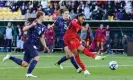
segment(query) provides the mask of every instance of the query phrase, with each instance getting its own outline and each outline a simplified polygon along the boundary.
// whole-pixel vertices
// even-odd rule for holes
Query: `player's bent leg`
[[[85,55],[90,57],[95,58],[96,56],[97,55],[91,52],[86,48],[84,46],[80,45],[78,48],[78,50],[82,51]]]
[[[69,47],[72,53],[74,54],[75,58],[75,59],[78,64],[82,69],[84,72],[86,69],[86,68],[82,61],[80,59],[79,54],[77,49],[80,44],[79,40],[77,39],[73,39],[75,40],[71,40],[69,44]]]
[[[67,58],[71,58],[69,57],[74,55],[72,53],[67,46],[65,47],[64,48],[66,55]]]
[[[85,76],[86,75],[90,74],[88,70],[86,68],[84,64],[81,60],[79,56],[79,54],[74,56],[76,57],[75,58],[77,62],[84,72]]]
[[[27,77],[32,77],[36,78],[38,77],[31,74],[35,67],[36,67],[38,60],[39,62],[40,56],[35,56],[31,62],[28,69],[26,76]]]
[[[9,61],[9,59],[11,56],[11,54],[7,54],[3,59],[2,62],[6,62],[8,59]]]
[[[60,67],[60,69],[63,69],[63,66],[60,64],[62,63],[69,59],[70,58],[68,58],[65,56],[62,57],[54,64]]]
[[[86,68],[82,61],[81,60],[79,56],[79,54],[77,50],[78,49],[73,49],[72,51],[73,55],[74,53],[75,59],[78,64],[82,69],[84,72],[86,69]]]
[[[34,56],[34,60],[39,61],[40,60],[40,56],[36,56],[35,58]]]
[[[62,70],[63,68],[64,67],[60,64],[68,60],[69,58],[70,60],[70,57],[68,51],[68,47],[66,47],[68,46],[64,47],[64,51],[65,49],[66,56],[61,57],[55,64],[56,65],[60,67]]]
[[[75,62],[75,58],[73,54],[67,46],[66,48],[66,52],[65,50],[66,54],[70,57],[70,60],[73,65],[79,74],[80,72],[81,74],[82,69],[80,68],[79,67],[76,61]]]
[[[91,57],[96,59],[94,60],[100,60],[105,58],[107,56],[99,56],[95,54],[92,52],[91,52],[86,48],[84,48],[81,44],[78,48],[78,50],[82,51],[85,55]]]
[[[22,60],[11,55],[12,54],[7,54],[6,57],[3,58],[3,62],[8,61],[6,60],[11,60],[17,64],[21,66],[22,62]]]

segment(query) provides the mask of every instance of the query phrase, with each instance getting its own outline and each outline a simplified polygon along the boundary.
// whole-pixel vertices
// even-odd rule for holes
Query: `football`
[[[118,63],[116,61],[113,61],[109,62],[109,68],[112,70],[116,70],[118,67]]]

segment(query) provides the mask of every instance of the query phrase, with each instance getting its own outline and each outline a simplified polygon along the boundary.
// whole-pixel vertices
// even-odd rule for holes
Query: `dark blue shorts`
[[[23,60],[27,62],[28,63],[30,63],[31,59],[37,56],[39,56],[39,54],[35,46],[31,43],[27,41],[25,41],[23,48],[24,46],[24,53],[25,51],[24,55]]]

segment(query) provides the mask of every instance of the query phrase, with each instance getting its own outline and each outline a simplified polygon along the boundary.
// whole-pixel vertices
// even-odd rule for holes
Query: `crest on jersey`
[[[68,29],[66,24],[64,24],[64,29]]]

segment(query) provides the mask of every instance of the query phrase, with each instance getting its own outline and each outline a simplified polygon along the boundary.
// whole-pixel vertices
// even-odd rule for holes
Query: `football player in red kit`
[[[95,37],[98,51],[100,51],[101,56],[104,52],[104,46],[103,48],[105,38],[106,36],[106,32],[109,28],[108,26],[105,30],[103,24],[100,24],[100,26],[96,31]]]
[[[85,55],[91,57],[96,59],[94,60],[99,60],[104,59],[105,56],[99,56],[91,52],[86,48],[80,44],[80,42],[81,40],[79,35],[77,34],[79,30],[86,30],[89,28],[85,28],[81,26],[83,24],[85,17],[83,13],[81,13],[77,15],[75,19],[72,20],[69,24],[68,29],[65,33],[64,37],[64,41],[65,43],[72,52],[74,54],[75,58],[75,59],[78,64],[82,69],[84,72],[84,74],[90,74],[88,70],[87,70],[85,66],[80,59],[79,56],[78,50],[82,51]]]

